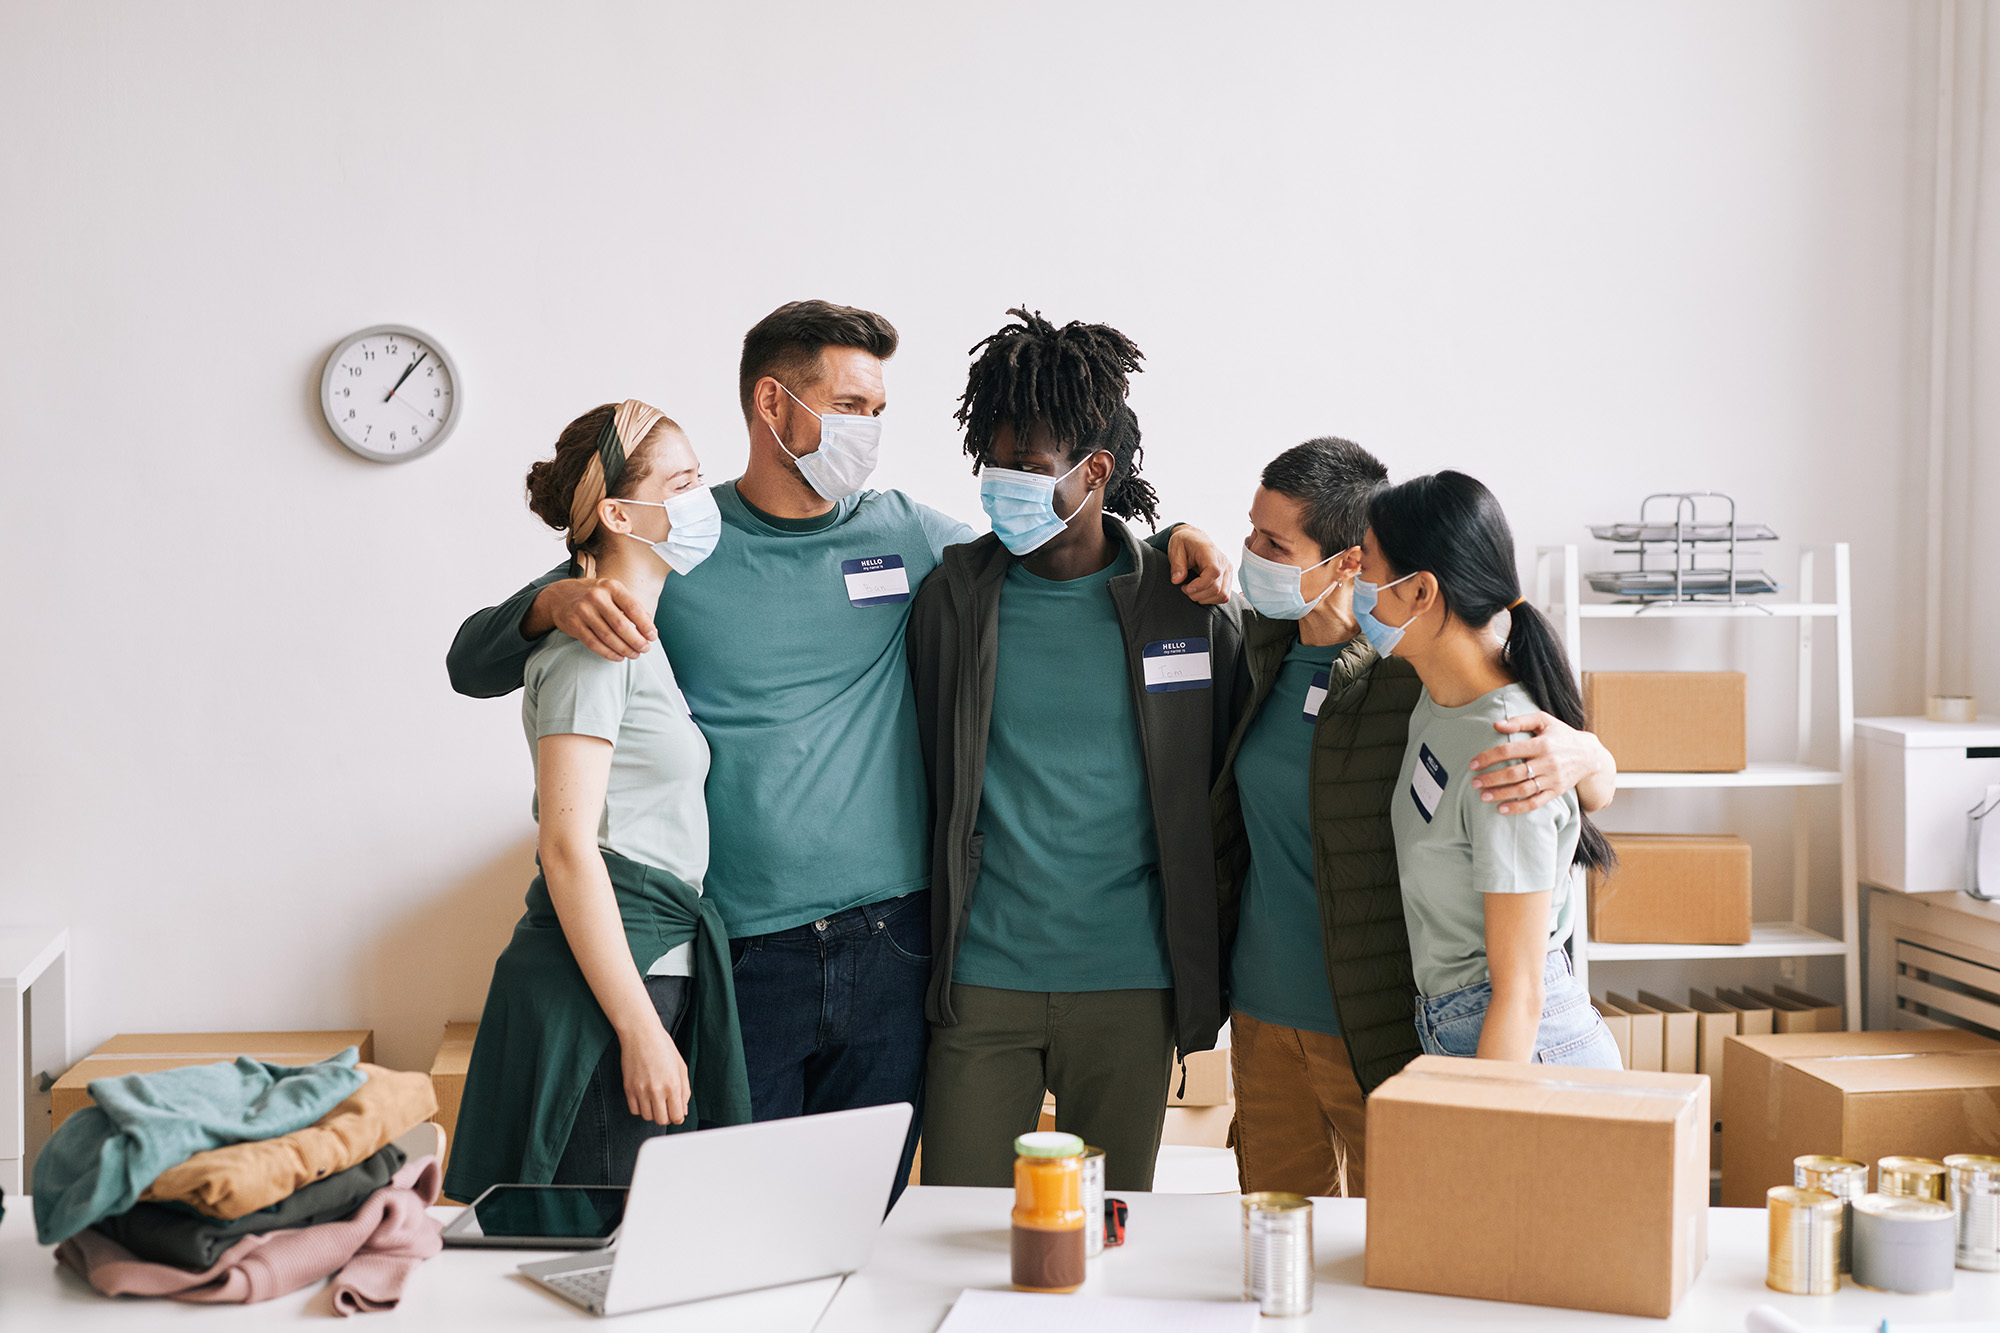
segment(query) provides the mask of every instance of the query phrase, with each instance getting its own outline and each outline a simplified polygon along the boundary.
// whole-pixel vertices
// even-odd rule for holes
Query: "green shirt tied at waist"
[[[999,603],[996,675],[977,828],[984,840],[981,865],[954,979],[963,983],[1012,990],[1067,992],[1172,987],[1156,836],[1124,637],[1107,585],[1135,568],[1131,553],[1121,548],[1115,562],[1100,572],[1069,581],[1048,581],[1015,562],[1005,573]]]
[[[566,1144],[589,1076],[615,1037],[564,937],[543,877],[538,874],[527,894],[527,909],[495,967],[467,1079],[444,1192],[450,1198],[470,1200],[495,1183],[549,1183]],[[603,852],[635,965],[643,973],[674,947],[692,941],[695,951],[689,1013],[682,1028],[681,1052],[688,1066],[692,1095],[682,1129],[749,1122],[750,1105],[726,932],[712,904],[676,875]]]

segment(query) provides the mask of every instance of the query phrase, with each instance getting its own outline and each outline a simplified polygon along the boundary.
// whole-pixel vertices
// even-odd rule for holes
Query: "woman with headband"
[[[710,848],[704,790],[710,757],[659,642],[634,661],[608,661],[559,631],[539,642],[528,662],[522,720],[535,762],[539,873],[528,891],[527,909],[495,967],[467,1077],[445,1193],[469,1201],[497,1183],[628,1185],[641,1143],[656,1134],[750,1119],[726,933],[701,891]],[[615,577],[650,606],[668,578],[691,574],[717,544],[722,522],[689,440],[658,408],[630,399],[587,412],[562,432],[554,457],[531,467],[526,488],[532,512],[566,536],[575,572]]]

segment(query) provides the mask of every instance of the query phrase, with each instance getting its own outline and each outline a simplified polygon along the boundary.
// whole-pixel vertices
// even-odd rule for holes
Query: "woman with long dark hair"
[[[1471,787],[1471,758],[1491,745],[1494,721],[1539,709],[1580,730],[1585,724],[1579,693],[1552,625],[1521,597],[1512,534],[1497,500],[1479,481],[1449,470],[1383,489],[1372,501],[1354,603],[1358,623],[1380,652],[1408,660],[1425,688],[1414,712],[1391,815],[1418,992],[1418,1033],[1427,1053],[1614,1068],[1621,1064],[1614,1041],[1572,972],[1563,948],[1576,908],[1571,867],[1608,867],[1612,850],[1569,792],[1532,812],[1502,816]],[[1504,612],[1505,638],[1494,630]]]

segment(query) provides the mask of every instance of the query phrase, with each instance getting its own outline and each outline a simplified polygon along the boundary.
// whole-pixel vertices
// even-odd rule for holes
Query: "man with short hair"
[[[524,663],[537,638],[559,628],[612,660],[635,658],[658,636],[713,754],[707,789],[713,848],[704,890],[728,926],[754,1116],[760,1120],[921,1098],[927,1030],[921,1006],[930,968],[928,803],[903,642],[911,595],[948,545],[973,539],[971,528],[896,491],[863,490],[876,459],[886,394],[883,371],[899,342],[893,325],[876,313],[816,300],[781,305],[746,334],[737,387],[751,442],[744,476],[714,487],[725,530],[714,554],[688,575],[668,580],[653,614],[613,580],[568,578],[565,566],[464,622],[447,659],[455,689],[480,698],[520,688]],[[1172,534],[1172,560],[1189,598],[1226,599],[1227,563],[1203,535],[1185,527]],[[897,1188],[907,1176],[921,1116],[913,1123]]]
[[[1267,465],[1250,510],[1252,533],[1243,553],[1245,705],[1234,728],[1212,804],[1231,1011],[1232,1070],[1237,1100],[1234,1136],[1241,1188],[1316,1195],[1365,1194],[1365,1096],[1420,1052],[1414,1020],[1416,997],[1389,811],[1421,682],[1401,658],[1381,658],[1357,629],[1351,605],[1370,499],[1388,479],[1384,465],[1351,441],[1324,436],[1287,450]],[[1537,712],[1497,724],[1502,731],[1530,733],[1477,756],[1474,770],[1509,764],[1472,779],[1503,815],[1531,809],[1575,787],[1586,810],[1600,808],[1615,792],[1615,764],[1596,738]]]
[[[1104,1150],[1110,1189],[1151,1189],[1175,1055],[1210,1049],[1223,1016],[1209,792],[1231,721],[1239,632],[1232,608],[1193,605],[1173,587],[1166,557],[1141,542],[1118,518],[1156,521],[1156,496],[1141,475],[1140,425],[1125,396],[1140,352],[1117,329],[1075,321],[1061,327],[1020,308],[1012,322],[978,346],[959,413],[994,533],[949,550],[919,591],[907,636],[935,811],[926,1182],[1001,1187],[1011,1182],[1014,1138],[1035,1128],[1046,1088],[1054,1093],[1056,1124]]]

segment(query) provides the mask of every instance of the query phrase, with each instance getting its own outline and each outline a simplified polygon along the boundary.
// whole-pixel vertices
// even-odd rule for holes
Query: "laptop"
[[[913,1112],[909,1103],[894,1104],[656,1137],[642,1144],[615,1246],[520,1266],[520,1273],[593,1314],[611,1315],[706,1299],[854,1272],[867,1261],[884,1216]]]

